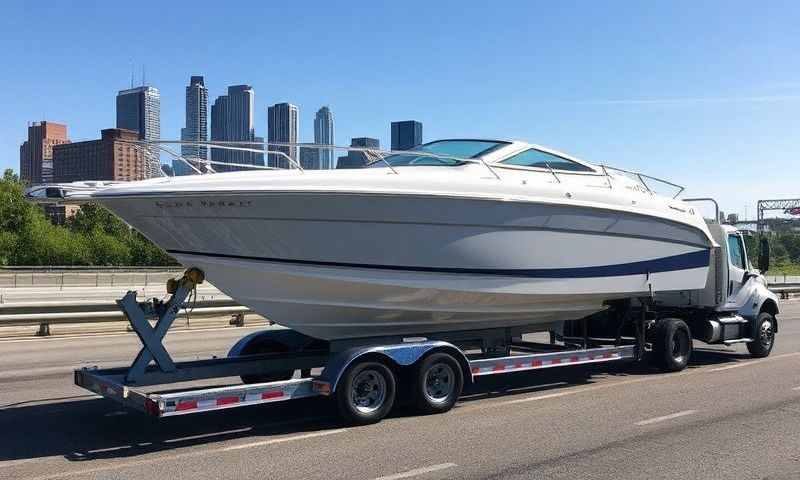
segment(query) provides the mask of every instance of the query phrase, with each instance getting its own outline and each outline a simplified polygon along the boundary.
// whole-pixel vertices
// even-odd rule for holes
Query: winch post
[[[157,301],[140,303],[136,301],[136,291],[129,291],[122,299],[117,302],[129,321],[133,330],[139,338],[143,345],[127,373],[126,382],[135,383],[144,375],[149,364],[154,360],[160,370],[164,372],[172,372],[176,370],[175,364],[163,345],[162,341],[181,309],[186,299],[198,284],[202,283],[204,277],[201,271],[197,269],[188,269],[179,280],[171,279],[167,283],[167,290],[171,297],[165,304]],[[147,319],[155,315],[157,319],[155,326],[151,326]]]

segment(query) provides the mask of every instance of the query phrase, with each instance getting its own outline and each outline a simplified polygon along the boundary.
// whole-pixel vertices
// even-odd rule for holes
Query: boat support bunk
[[[161,342],[197,284],[203,281],[203,272],[190,268],[180,279],[168,282],[169,301],[136,302],[136,292],[129,292],[118,302],[143,346],[130,367],[104,369],[85,367],[74,371],[75,384],[129,408],[157,417],[166,417],[319,396],[342,397],[341,391],[349,387],[353,391],[343,396],[359,402],[350,413],[339,411],[353,423],[368,423],[379,420],[389,411],[376,415],[361,415],[374,399],[369,387],[387,383],[365,378],[358,384],[365,371],[380,374],[384,369],[374,366],[377,362],[389,366],[387,370],[426,366],[425,359],[436,358],[442,360],[425,372],[421,396],[433,402],[427,410],[446,411],[454,404],[464,383],[486,376],[526,371],[642,358],[649,345],[644,344],[644,336],[637,334],[633,342],[627,343],[618,338],[611,345],[597,346],[586,337],[568,346],[556,344],[552,333],[550,343],[525,342],[519,336],[500,350],[483,349],[477,353],[466,348],[459,340],[465,338],[463,333],[452,337],[452,343],[446,339],[408,338],[391,343],[375,339],[351,342],[341,350],[316,346],[291,351],[246,354],[248,341],[258,341],[260,331],[241,340],[227,358],[175,362]],[[179,383],[240,376],[246,383],[224,386],[182,387]],[[290,378],[264,382],[265,374],[288,371]],[[348,374],[359,367],[363,373],[355,378]],[[447,393],[448,382],[457,384],[453,392]],[[443,394],[454,395],[451,402],[443,401]],[[296,370],[301,371],[301,378],[291,378]],[[390,378],[392,397],[396,378]],[[373,370],[364,370],[361,365],[373,365]],[[149,318],[157,319],[152,326]]]

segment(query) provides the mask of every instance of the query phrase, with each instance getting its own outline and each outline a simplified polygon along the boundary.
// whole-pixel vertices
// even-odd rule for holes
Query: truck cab
[[[748,254],[743,233],[733,226],[720,223],[716,202],[711,199],[695,199],[687,202],[711,202],[716,210],[715,218],[705,220],[715,244],[711,249],[707,281],[705,289],[656,293],[653,300],[655,305],[666,311],[684,311],[680,315],[690,328],[693,338],[711,344],[730,344],[745,343],[754,356],[765,356],[769,354],[778,325],[779,302],[777,296],[769,290],[763,273],[769,268],[769,248],[765,238],[760,239],[759,269],[754,268],[751,262],[752,253]]]
[[[713,305],[717,312],[735,312],[747,318],[754,318],[764,309],[774,314],[778,313],[778,297],[767,288],[767,283],[762,271],[769,268],[768,249],[763,242],[760,269],[754,268],[746,248],[743,233],[731,225],[709,223],[709,229],[714,239],[719,246],[710,271],[707,286],[703,292],[700,304]],[[713,294],[713,302],[709,302]]]

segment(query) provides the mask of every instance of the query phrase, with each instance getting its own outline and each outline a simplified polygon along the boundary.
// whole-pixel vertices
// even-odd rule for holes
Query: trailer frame
[[[479,377],[562,367],[641,359],[648,347],[641,332],[632,340],[625,340],[619,335],[608,344],[608,339],[589,339],[585,327],[578,344],[556,344],[556,335],[551,335],[550,343],[525,342],[515,329],[492,329],[456,332],[425,337],[394,337],[353,339],[342,342],[327,342],[327,349],[314,344],[314,340],[291,330],[258,332],[247,336],[232,347],[229,357],[179,362],[172,360],[163,344],[164,336],[196,286],[203,281],[203,273],[190,268],[181,278],[168,283],[169,301],[136,302],[136,292],[130,292],[118,303],[143,345],[131,366],[111,369],[83,368],[74,371],[74,384],[124,406],[156,417],[167,417],[320,396],[335,396],[344,372],[359,361],[376,358],[397,369],[412,367],[433,352],[445,352],[457,360],[463,371],[464,379],[472,382]],[[184,382],[288,371],[301,371],[301,377],[268,382],[227,385],[179,387]],[[286,337],[299,346],[308,338],[309,348],[298,347],[289,351],[245,354],[247,344],[269,335]],[[629,301],[620,321],[631,321]],[[311,376],[314,368],[322,370]],[[634,317],[634,323],[643,330]]]

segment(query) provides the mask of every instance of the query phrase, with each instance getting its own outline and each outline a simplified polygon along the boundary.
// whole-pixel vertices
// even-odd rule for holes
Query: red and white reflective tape
[[[599,362],[623,358],[620,352],[610,351],[605,352],[587,353],[583,352],[571,354],[563,354],[556,356],[550,356],[544,355],[534,358],[523,356],[489,360],[480,360],[472,362],[471,373],[476,376],[517,371],[522,371],[566,365]]]
[[[242,404],[265,403],[287,399],[288,394],[282,390],[268,390],[270,391],[244,393],[244,395],[224,395],[216,398],[186,399],[177,401],[174,405],[167,405],[166,412],[174,411],[179,412],[190,410],[208,410],[231,405]]]
[[[156,414],[163,416],[177,415],[197,412],[282,401],[319,395],[312,387],[312,379],[298,379],[268,384],[241,385],[209,390],[158,395],[150,399],[154,402],[158,402],[164,409]]]

